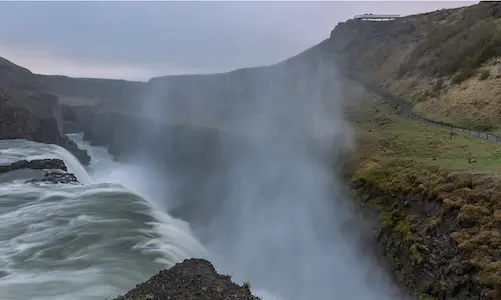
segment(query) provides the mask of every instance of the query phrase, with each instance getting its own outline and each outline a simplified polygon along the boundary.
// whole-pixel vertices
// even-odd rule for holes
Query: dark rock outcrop
[[[38,183],[40,182],[56,184],[79,184],[79,182],[75,175],[71,173],[47,172],[49,173],[44,174],[44,177],[40,179],[33,179],[26,182],[28,183]]]
[[[67,167],[63,161],[59,159],[38,159],[29,161],[25,160],[17,161],[8,165],[0,165],[0,173],[8,172],[20,169],[34,169],[38,170],[49,169],[57,169],[67,171]]]
[[[40,170],[54,170],[67,171],[67,167],[63,161],[59,159],[37,159],[29,161],[25,160],[21,160],[7,165],[0,165],[0,174],[11,172],[23,169]],[[75,183],[79,183],[75,175],[70,173],[62,172],[57,172],[51,171],[44,174],[42,172],[43,177],[37,173],[37,177],[41,177],[25,181],[28,183],[32,183],[43,182],[56,184],[60,183],[64,184]],[[31,175],[34,176],[35,174]]]
[[[489,299],[485,293],[485,289],[479,282],[476,266],[470,262],[467,255],[458,245],[450,235],[459,226],[457,222],[458,212],[452,210],[444,209],[440,203],[417,197],[398,195],[389,195],[362,181],[354,181],[351,186],[360,201],[369,207],[377,208],[377,213],[381,214],[380,225],[377,234],[377,246],[393,274],[397,282],[421,299]]]
[[[156,300],[177,299],[204,300],[259,300],[259,298],[252,295],[248,287],[244,286],[240,286],[232,282],[229,276],[222,275],[218,274],[210,262],[202,259],[189,259],[178,264],[167,270],[160,271],[159,273],[130,291],[125,295],[117,298],[114,300]]]

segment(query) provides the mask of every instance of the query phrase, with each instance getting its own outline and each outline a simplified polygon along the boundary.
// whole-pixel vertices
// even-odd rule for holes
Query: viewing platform
[[[401,17],[397,14],[363,14],[361,15],[355,15],[353,19],[360,20],[369,20],[382,21],[393,20]]]

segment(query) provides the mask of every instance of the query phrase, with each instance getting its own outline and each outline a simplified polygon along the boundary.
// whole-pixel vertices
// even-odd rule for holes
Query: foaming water
[[[147,279],[159,270],[168,267],[189,257],[202,257],[206,255],[204,248],[193,237],[186,223],[175,219],[157,209],[142,197],[138,188],[134,191],[117,183],[126,177],[108,170],[115,168],[131,171],[126,166],[122,168],[107,155],[99,155],[100,149],[91,154],[93,163],[89,166],[90,176],[78,162],[74,165],[73,156],[56,146],[17,140],[0,142],[2,164],[17,160],[53,157],[63,159],[67,164],[70,172],[75,172],[82,185],[27,184],[20,181],[0,183],[0,283],[1,299],[9,300],[82,299],[96,299],[113,298]],[[128,173],[131,178],[133,173]]]
[[[79,163],[78,159],[65,149],[57,145],[51,144],[45,144],[24,140],[0,140],[0,164],[6,164],[21,160],[28,160],[52,158],[58,158],[64,161],[67,167],[69,172],[73,173],[82,184],[88,184],[92,181],[84,167]]]

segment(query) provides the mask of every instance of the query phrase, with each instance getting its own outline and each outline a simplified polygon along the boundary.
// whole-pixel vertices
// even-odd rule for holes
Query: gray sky
[[[361,1],[329,2],[216,2],[201,1],[189,2],[0,2],[0,55],[37,73],[58,74],[81,77],[96,77],[146,80],[153,76],[188,73],[202,73],[226,71],[238,68],[274,63],[296,54],[328,37],[332,28],[339,22],[361,13],[398,13],[404,15],[473,4],[478,2],[438,1],[413,2],[409,1],[388,2]]]

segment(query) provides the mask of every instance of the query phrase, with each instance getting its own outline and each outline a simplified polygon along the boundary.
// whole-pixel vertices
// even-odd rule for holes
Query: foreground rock
[[[238,285],[232,282],[229,276],[219,275],[210,262],[202,259],[189,259],[177,264],[170,269],[161,271],[146,282],[129,291],[125,296],[120,296],[114,300],[154,300],[179,299],[194,300],[215,300],[219,299],[224,300],[258,300],[259,298],[252,295],[248,287]]]
[[[37,170],[50,169],[57,169],[67,171],[67,167],[63,161],[59,159],[38,159],[29,161],[25,160],[17,161],[8,165],[0,165],[0,173],[8,172],[20,169],[33,169]]]

